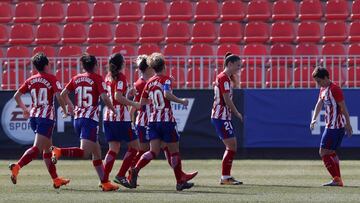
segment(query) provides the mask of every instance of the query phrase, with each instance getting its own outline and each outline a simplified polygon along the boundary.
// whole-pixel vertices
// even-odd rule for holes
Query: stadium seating
[[[298,87],[305,88],[312,88],[316,87],[316,83],[315,82],[311,76],[312,72],[314,71],[314,67],[310,66],[311,67],[303,67],[305,66],[301,67],[295,68],[294,73],[293,86],[296,88],[300,88]]]
[[[137,25],[135,23],[127,22],[125,23],[121,23],[116,26],[115,33],[115,39],[114,39],[116,43],[135,43],[137,42],[139,37],[139,33]]]
[[[298,27],[298,35],[296,39],[297,44],[298,43],[305,42],[315,42],[315,43],[319,42],[321,38],[320,25],[320,24],[316,22],[306,21],[305,22],[301,22]]]
[[[225,22],[220,25],[220,28],[218,40],[221,43],[225,43],[229,42],[234,43],[239,43],[241,42],[243,37],[242,34],[242,28],[240,23],[236,22]]]
[[[41,23],[50,22],[58,23],[64,20],[64,11],[62,3],[57,1],[44,1],[44,2],[41,6],[41,8],[39,20]]]
[[[167,36],[164,40],[168,43],[187,43],[190,39],[191,32],[188,23],[182,22],[170,22],[167,27]]]
[[[246,10],[243,5],[241,1],[229,0],[227,0],[222,3],[220,19],[223,21],[240,21],[244,19],[245,17]]]
[[[92,43],[108,43],[112,41],[113,37],[111,28],[110,24],[106,23],[94,23],[89,26],[89,32],[87,40],[87,42]]]
[[[9,43],[13,45],[27,45],[32,43],[34,39],[33,29],[31,25],[27,24],[16,24],[11,27],[11,31],[10,36]]]
[[[296,10],[296,6],[294,1],[292,0],[281,0],[274,2],[273,7],[272,19],[276,21],[279,20],[287,20],[291,21],[295,20],[297,15]]]
[[[3,71],[2,74],[2,81],[1,86],[3,90],[9,90],[18,89],[23,82],[24,82],[26,78],[30,76],[23,68],[20,68],[16,71],[15,69],[11,69]],[[17,79],[15,78],[18,77]]]
[[[355,67],[359,66],[360,68],[360,56],[359,58],[360,52],[360,44],[358,43],[349,45],[348,55],[349,53],[348,65],[351,66],[357,66]]]
[[[0,2],[0,23],[7,23],[11,21],[12,20],[12,16],[13,16],[11,11],[11,7],[9,3],[7,2]]]
[[[70,2],[67,9],[66,22],[85,22],[89,20],[90,20],[90,12],[88,4],[86,1],[74,1]]]
[[[214,55],[213,47],[208,44],[201,43],[203,44],[195,44],[191,46],[190,50],[190,54],[189,65],[199,65],[201,62],[202,59],[203,63],[203,64],[207,65],[212,61],[210,57]],[[196,57],[194,56],[203,56],[203,58],[193,58],[191,57]]]
[[[253,44],[248,44],[244,47],[243,54],[245,56],[249,58],[246,58],[245,65],[255,66],[257,67],[261,66],[262,62],[267,63],[268,61],[268,52],[266,46],[262,44],[256,43],[251,43]]]
[[[97,57],[98,57],[99,63],[100,64],[103,66],[106,66],[104,65],[108,64],[107,58],[109,55],[109,51],[107,46],[103,45],[91,45],[86,48],[85,51],[86,52]]]
[[[144,15],[143,19],[146,21],[162,21],[166,19],[167,19],[168,14],[166,6],[163,0],[153,0],[145,3],[144,8]]]
[[[325,16],[327,20],[346,20],[349,15],[347,1],[341,0],[330,0],[326,2],[326,9]]]
[[[267,24],[263,22],[259,22],[255,21],[257,22],[249,22],[245,27],[244,41],[247,43],[256,42],[264,43],[268,41],[269,39],[269,29]]]
[[[116,18],[115,7],[113,2],[109,1],[99,1],[94,4],[92,19],[93,22],[111,22],[115,20]]]
[[[211,69],[209,67],[205,67],[201,68],[201,67],[196,66],[188,69],[187,77],[187,81],[186,86],[189,88],[206,88],[213,83],[212,82],[211,78],[213,78]]]
[[[170,21],[190,21],[193,17],[193,10],[191,2],[190,2],[186,0],[182,0],[178,1],[173,1],[170,3],[169,16],[168,16]]]
[[[199,22],[195,23],[193,28],[191,40],[192,43],[211,43],[215,41],[217,36],[214,24],[211,22]]]
[[[319,0],[304,0],[300,2],[299,9],[299,16],[298,16],[300,20],[321,20],[321,19],[323,15],[321,3]]]
[[[28,48],[23,46],[12,46],[8,48],[7,47],[6,58],[8,58],[9,59],[4,62],[5,69],[7,67],[11,68],[15,68],[16,64],[17,62],[20,69],[21,68],[27,66],[30,62],[30,60],[29,60],[31,56],[30,52]],[[15,58],[19,58],[18,59],[16,62]]]
[[[58,57],[60,57],[60,58],[57,63],[57,64],[59,68],[66,67],[76,67],[77,63],[77,58],[81,56],[82,54],[82,50],[80,46],[72,45],[66,45],[68,46],[64,46],[59,49]]]
[[[241,88],[261,88],[262,86],[262,70],[261,68],[253,67],[246,67],[246,66],[240,70],[240,80],[239,84]]]
[[[163,29],[161,23],[157,22],[145,22],[141,27],[140,36],[139,41],[142,43],[158,43],[164,40],[164,34]]]
[[[62,83],[62,86],[65,86],[71,79],[73,77],[77,74],[77,69],[72,67],[64,66],[64,68],[58,69],[56,71],[55,75],[58,80]]]
[[[135,47],[131,45],[125,44],[120,44],[122,45],[114,46],[111,52],[112,53],[120,53],[125,56],[136,56],[137,54],[135,50]]]
[[[170,58],[166,60],[166,64],[170,66],[176,68],[179,64],[179,66],[183,66],[186,62],[186,58],[185,57],[189,55],[188,51],[186,46],[182,44],[167,44],[164,48],[163,54],[168,57]]]
[[[15,5],[15,14],[13,19],[15,23],[34,23],[38,18],[38,13],[36,5],[34,2],[21,2]]]
[[[322,46],[322,54],[324,57],[322,61],[325,65],[340,65],[344,63],[345,61],[345,56],[347,53],[343,44],[334,42],[335,43],[328,43]]]
[[[293,24],[290,22],[286,22],[282,21],[280,22],[276,22],[272,25],[271,32],[270,41],[273,43],[282,42],[291,43],[294,41],[295,37],[295,33]]]
[[[350,26],[348,41],[351,43],[358,42],[360,42],[360,21],[355,21],[351,23]]]
[[[275,88],[279,88],[290,87],[291,85],[291,74],[290,70],[292,69],[282,66],[280,67],[272,67],[267,69],[266,72],[266,81],[265,83],[266,87]]]
[[[138,53],[139,55],[143,54],[150,55],[155,52],[161,52],[161,48],[158,45],[154,44],[143,44],[139,46]]]
[[[87,37],[86,31],[84,25],[79,23],[69,23],[65,25],[63,31],[63,35],[62,42],[65,43],[83,43],[86,41]]]
[[[118,20],[121,21],[137,21],[141,19],[142,17],[141,7],[139,2],[137,1],[124,1],[120,3],[119,8]]]
[[[61,35],[59,26],[56,24],[46,23],[42,23],[44,24],[40,24],[37,29],[35,41],[36,44],[56,44],[60,41]]]
[[[194,20],[195,19],[197,21],[214,21],[218,19],[219,15],[218,5],[216,1],[214,0],[200,0],[200,1],[196,3]]]
[[[324,29],[323,42],[327,43],[328,42],[344,42],[347,37],[346,26],[344,21],[332,21],[325,23]]]
[[[283,43],[278,43],[271,46],[270,51],[271,58],[270,59],[270,64],[272,64],[272,66],[285,65],[291,66],[293,63],[293,59],[294,51],[292,45]]]
[[[0,44],[4,44],[8,42],[9,35],[8,34],[7,27],[4,25],[0,25]]]
[[[222,66],[223,64],[226,53],[231,52],[229,53],[235,54],[240,56],[241,54],[241,49],[239,45],[235,44],[222,44],[217,47],[217,55],[219,58],[217,60],[217,64],[218,66]]]
[[[329,73],[330,80],[331,80],[340,86],[344,86],[346,82],[346,76],[347,68],[340,67],[336,66],[332,67],[327,69]]]
[[[186,69],[182,69],[175,67],[170,66],[170,68],[167,68],[167,72],[168,76],[170,76],[175,79],[174,80],[172,84],[172,87],[175,88],[183,88],[185,85],[185,73]]]
[[[316,56],[318,56],[320,52],[316,44],[310,43],[301,43],[296,46],[295,53],[296,56],[295,59],[296,66],[306,67],[310,67],[316,64],[318,61]]]
[[[351,20],[355,21],[353,20],[359,20],[360,18],[360,0],[357,0],[353,1],[352,7],[351,11],[352,9]]]
[[[270,19],[271,15],[271,11],[270,6],[268,1],[262,0],[253,0],[255,1],[250,1],[248,4],[247,14],[246,16],[247,20],[252,21],[267,21]]]
[[[51,58],[52,57],[58,56],[57,55],[55,48],[51,46],[46,46],[46,45],[44,46],[38,46],[34,48],[32,54],[33,52],[33,55],[40,52],[44,53],[46,56]],[[51,59],[50,60],[51,62]]]
[[[347,85],[350,87],[360,87],[360,67],[356,66],[352,67],[349,67],[348,70],[348,76]]]

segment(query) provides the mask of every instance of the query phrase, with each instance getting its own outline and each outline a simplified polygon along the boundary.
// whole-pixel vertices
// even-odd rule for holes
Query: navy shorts
[[[323,133],[321,140],[320,147],[324,149],[332,150],[336,150],[341,144],[342,141],[345,134],[345,130],[344,128],[336,129],[331,129],[325,128],[325,130]]]
[[[134,130],[130,121],[104,121],[104,125],[105,135],[107,142],[113,141],[122,142],[120,141],[130,142],[137,139],[138,138]]]
[[[146,126],[142,126],[136,125],[136,132],[138,136],[140,143],[149,143],[150,139],[149,140],[148,127]]]
[[[79,118],[74,120],[74,126],[76,134],[81,138],[79,139],[85,139],[95,142],[99,141],[98,140],[98,128],[99,130],[98,122],[88,118]]]
[[[176,123],[174,122],[151,122],[150,124],[149,122],[148,128],[149,138],[150,140],[159,139],[167,143],[171,143],[178,142],[180,137],[177,130]]]
[[[216,132],[219,138],[222,140],[230,138],[235,137],[233,128],[232,124],[230,120],[223,120],[212,118],[211,121],[214,126],[216,130]]]
[[[52,120],[46,118],[32,117],[30,119],[30,123],[31,127],[35,134],[37,134],[36,133],[44,136],[50,139],[52,135],[55,122]]]

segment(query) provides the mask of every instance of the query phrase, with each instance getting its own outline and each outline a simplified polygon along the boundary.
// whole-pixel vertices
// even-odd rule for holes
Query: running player
[[[14,97],[17,103],[23,111],[23,115],[26,120],[30,117],[30,125],[35,134],[34,145],[26,151],[18,162],[9,165],[12,174],[11,177],[13,184],[17,184],[17,176],[21,168],[29,163],[38,156],[39,153],[42,153],[44,162],[53,181],[53,187],[58,188],[63,185],[69,184],[70,180],[58,177],[55,166],[51,161],[51,152],[49,149],[52,144],[52,136],[55,118],[54,97],[55,95],[63,111],[64,115],[67,115],[66,108],[64,100],[60,97],[61,85],[54,75],[50,74],[50,69],[48,66],[49,62],[48,59],[44,53],[38,53],[32,57],[32,63],[38,72],[38,73],[32,76],[23,83],[20,88],[15,94]],[[22,101],[21,95],[30,92],[32,103],[30,111],[29,110]]]
[[[177,183],[175,188],[179,191],[193,187],[194,183],[188,183],[182,179],[182,168],[178,142],[179,140],[179,136],[176,128],[176,124],[171,107],[170,101],[182,104],[186,106],[188,105],[188,100],[184,98],[178,98],[172,93],[171,78],[166,76],[165,62],[163,56],[158,53],[154,53],[146,60],[149,67],[154,69],[156,74],[148,80],[143,90],[140,103],[143,104],[151,103],[150,108],[151,107],[148,127],[150,143],[150,150],[143,154],[135,167],[130,170],[130,183],[134,189],[137,185],[137,179],[139,171],[144,167],[159,154],[161,147],[161,141],[166,142],[171,155],[171,164],[174,171]]]
[[[224,69],[221,73],[217,75],[216,80],[214,86],[214,101],[211,116],[211,121],[214,126],[219,137],[225,145],[226,149],[223,156],[222,163],[222,175],[220,181],[220,185],[238,185],[243,183],[238,181],[231,176],[232,163],[237,150],[237,140],[233,128],[231,121],[231,114],[233,114],[237,117],[242,121],[242,116],[237,109],[232,100],[232,90],[231,83],[236,73],[241,67],[242,63],[240,57],[231,53],[227,53],[225,57],[224,65]]]
[[[343,138],[346,132],[349,137],[352,135],[352,129],[350,122],[349,114],[347,109],[342,91],[339,86],[333,83],[329,78],[329,73],[324,67],[317,66],[313,72],[312,75],[314,79],[320,87],[320,91],[317,103],[316,104],[314,113],[310,125],[310,129],[313,130],[316,123],[317,117],[323,106],[325,107],[325,121],[326,125],[321,140],[319,153],[323,161],[325,166],[333,179],[332,181],[323,185],[324,186],[344,186],[343,182],[341,178],[339,159],[336,153],[337,148],[340,147]]]
[[[61,156],[70,157],[87,158],[92,154],[93,164],[99,177],[103,191],[117,190],[118,186],[113,184],[105,177],[104,168],[101,157],[101,149],[98,140],[98,130],[99,112],[98,108],[100,96],[107,107],[111,109],[113,113],[116,112],[108,96],[107,97],[106,85],[101,76],[96,74],[97,62],[95,56],[84,54],[80,59],[85,73],[81,73],[73,77],[71,81],[67,84],[65,88],[61,93],[62,98],[66,101],[69,113],[74,113],[74,125],[75,131],[80,138],[80,147],[63,148],[51,147],[52,153],[52,160],[55,164]],[[75,108],[68,96],[69,93],[75,91]]]
[[[117,155],[120,149],[121,141],[127,142],[128,150],[124,156],[122,164],[113,182],[115,182],[124,186],[124,187],[131,188],[125,176],[126,172],[130,168],[134,158],[136,156],[138,149],[138,137],[132,127],[131,119],[128,107],[129,106],[140,108],[140,103],[132,101],[127,98],[128,88],[126,77],[122,72],[125,63],[124,58],[119,52],[111,56],[109,60],[109,73],[106,78],[106,83],[109,96],[112,101],[116,111],[115,115],[110,109],[106,108],[104,114],[104,125],[105,135],[109,146],[109,150],[105,158],[105,179],[108,179]]]

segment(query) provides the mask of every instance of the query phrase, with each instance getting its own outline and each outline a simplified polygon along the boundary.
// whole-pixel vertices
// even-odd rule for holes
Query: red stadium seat
[[[292,21],[296,19],[297,14],[296,13],[296,5],[294,1],[292,0],[281,0],[274,2],[273,9],[272,19],[276,21],[279,20],[288,20]]]
[[[66,22],[85,22],[89,20],[90,20],[90,13],[88,3],[87,1],[73,1],[69,3],[67,10]]]
[[[319,23],[307,21],[308,22],[302,22],[299,24],[298,31],[298,35],[296,39],[297,42],[319,42],[321,38],[320,27]]]
[[[262,68],[246,67],[240,70],[240,81],[239,83],[241,88],[261,88],[262,86]]]
[[[346,82],[346,80],[347,68],[345,68],[337,66],[331,66],[333,67],[328,67],[327,69],[329,73],[329,79],[334,82],[340,86],[344,86]]]
[[[269,37],[269,29],[267,24],[263,22],[250,22],[246,24],[245,29],[245,35],[244,39],[246,43],[253,42],[259,42],[264,43],[268,41]]]
[[[64,67],[76,67],[78,62],[78,57],[82,55],[82,50],[80,46],[72,45],[68,46],[64,46],[59,49],[59,52],[58,57],[60,57],[59,62],[58,60],[57,64],[59,68]]]
[[[184,22],[172,22],[168,24],[167,29],[167,36],[164,40],[168,43],[186,43],[190,40],[190,36],[191,34],[189,24]]]
[[[266,70],[266,81],[265,83],[266,87],[275,88],[286,88],[291,86],[291,74],[290,70],[293,70],[291,69],[286,67],[280,66],[282,67],[274,67],[274,66]]]
[[[184,87],[186,83],[185,76],[185,72],[187,73],[186,69],[182,68],[183,67],[178,67],[176,64],[175,67],[170,66],[170,68],[167,68],[167,75],[173,78],[175,80],[172,82],[172,86],[174,89],[178,88],[182,88]]]
[[[115,39],[114,39],[116,43],[135,43],[137,42],[139,37],[139,33],[137,25],[135,23],[131,23],[127,22],[125,23],[121,23],[116,26],[115,35]]]
[[[65,25],[63,31],[63,35],[62,42],[65,43],[84,43],[86,40],[87,36],[85,28],[83,24],[77,23],[69,23]]]
[[[335,43],[328,43],[322,46],[322,54],[324,57],[321,61],[327,65],[340,65],[344,63],[345,61],[346,56],[345,55],[347,54],[345,50],[345,48],[343,44],[334,42]]]
[[[12,20],[12,16],[13,16],[11,11],[11,7],[9,3],[7,2],[0,2],[0,23],[7,23],[11,21]]]
[[[322,17],[323,16],[321,4],[319,0],[304,0],[300,2],[299,17],[300,20],[320,20]]]
[[[359,66],[360,68],[360,43],[354,43],[350,45],[349,48],[348,55],[349,53],[348,65],[350,66],[354,66],[358,67]]]
[[[202,60],[203,60],[203,64],[207,65],[208,64],[212,61],[211,57],[214,55],[213,48],[208,44],[195,44],[191,46],[190,51],[190,57],[193,57],[189,59],[189,64],[192,65],[199,65],[201,62],[201,58],[198,57],[203,57]]]
[[[102,45],[90,45],[92,46],[88,46],[85,51],[86,52],[97,57],[98,62],[102,65],[102,68],[104,68],[104,67],[108,62],[107,57],[108,59],[109,53],[108,46]]]
[[[55,75],[58,80],[62,83],[62,86],[65,86],[71,79],[73,77],[76,75],[77,75],[77,69],[72,67],[67,67],[65,66],[62,68],[57,69]]]
[[[221,43],[228,42],[235,43],[239,43],[241,42],[243,37],[241,24],[237,22],[227,22],[220,24],[220,30],[218,40]]]
[[[146,54],[146,55],[150,55],[155,52],[156,52],[160,53],[161,51],[160,47],[158,45],[154,44],[142,44],[139,46],[138,53],[139,55]]]
[[[112,53],[120,53],[124,56],[136,56],[137,54],[135,50],[135,47],[131,45],[125,44],[121,44],[123,45],[119,45],[114,47],[113,46]]]
[[[293,24],[290,22],[274,22],[272,26],[270,41],[274,43],[277,42],[282,42],[291,43],[294,41],[295,37],[295,33]]]
[[[213,81],[213,80],[210,79],[213,78],[212,75],[211,75],[213,71],[208,67],[204,67],[201,69],[202,68],[197,66],[188,69],[187,78],[186,87],[191,88],[209,88]]]
[[[256,43],[251,43],[253,44],[248,44],[244,47],[243,54],[246,58],[247,57],[245,60],[245,65],[257,66],[261,66],[263,61],[266,64],[268,61],[268,57],[267,59],[268,53],[267,49],[265,45]],[[264,57],[264,61],[263,59]]]
[[[349,35],[348,39],[350,43],[359,42],[360,42],[360,21],[355,21],[350,24],[350,28]]]
[[[121,21],[139,21],[142,17],[141,7],[139,2],[137,1],[124,1],[120,3],[119,10],[118,20]]]
[[[114,3],[111,1],[99,1],[94,4],[92,20],[94,22],[111,22],[115,20],[116,19],[116,15]]]
[[[345,41],[347,37],[346,26],[344,21],[329,21],[331,22],[326,22],[324,28],[323,42],[343,42]]]
[[[169,20],[180,21],[190,21],[193,17],[193,10],[192,12],[193,7],[190,1],[185,0],[181,0],[179,1],[172,1],[170,4],[169,16]]]
[[[166,65],[168,65],[171,67],[175,66],[176,67],[179,65],[183,66],[185,64],[186,58],[189,54],[188,53],[187,48],[185,45],[181,44],[167,44],[164,48],[164,55],[167,57],[166,61]]]
[[[60,40],[61,37],[60,30],[59,26],[56,24],[46,23],[42,23],[44,24],[40,24],[37,29],[37,32],[35,40],[36,44],[57,44]]]
[[[192,43],[211,43],[215,41],[217,36],[214,23],[210,22],[198,22],[194,24],[193,29],[191,40]]]
[[[58,23],[64,20],[64,11],[63,6],[61,2],[53,1],[44,1],[44,2],[41,6],[41,10],[39,20],[41,23],[48,22],[54,22]]]
[[[341,0],[330,0],[326,2],[326,11],[325,16],[327,20],[346,20],[349,15],[348,6],[347,1]]]
[[[353,0],[352,9],[351,20],[359,20],[360,18],[360,0],[355,0],[354,2]]]
[[[270,64],[272,64],[272,66],[284,65],[286,64],[289,66],[291,66],[293,62],[293,58],[294,52],[293,48],[291,44],[278,43],[273,45],[272,45],[270,49],[270,56],[271,54]]]
[[[142,18],[146,21],[162,21],[166,19],[167,19],[168,14],[167,10],[166,5],[163,0],[152,0],[146,2],[144,8],[144,18]]]
[[[222,44],[217,47],[217,52],[218,60],[217,58],[218,66],[221,66],[223,64],[226,53],[230,52],[231,53],[240,56],[241,54],[241,52],[240,45],[236,44]]]
[[[113,37],[112,32],[111,25],[107,23],[94,23],[89,26],[89,32],[87,40],[90,43],[108,43],[112,41]]]
[[[8,41],[9,36],[8,34],[7,27],[4,25],[0,25],[0,44],[6,44]]]
[[[246,8],[244,8],[242,1],[228,0],[222,3],[221,13],[220,18],[222,21],[229,21],[231,20],[236,21],[240,21],[244,19],[245,18]]]
[[[299,66],[305,66],[309,67],[315,65],[317,62],[317,56],[320,54],[317,45],[310,43],[302,43],[296,46],[295,55],[299,57],[296,57],[295,59],[296,65]]]
[[[44,53],[47,57],[53,57],[57,56],[55,48],[51,46],[38,46],[34,48],[33,51],[33,55],[35,55],[35,54],[40,52]]]
[[[270,19],[271,15],[271,11],[270,6],[268,1],[264,0],[254,0],[256,1],[251,1],[248,3],[248,7],[247,14],[246,16],[249,21],[267,21]]]
[[[200,1],[196,3],[195,14],[194,19],[197,21],[216,21],[219,16],[218,6],[217,1],[213,0],[200,0]]]
[[[26,66],[30,63],[30,59],[31,55],[29,50],[27,47],[19,46],[12,46],[7,49],[6,58],[8,58],[8,61],[5,61],[4,65],[7,66],[9,66],[11,68],[15,68],[16,64],[16,60],[13,58],[18,58],[18,64],[19,68],[25,67]]]
[[[360,87],[360,67],[356,66],[354,67],[349,67],[348,70],[348,76],[347,85],[350,87]]]
[[[2,76],[3,82],[2,80],[1,86],[3,90],[11,90],[18,89],[28,76],[30,76],[30,73],[29,73],[22,68],[17,69],[19,70],[12,69],[6,70],[2,72]],[[17,77],[19,78],[16,78]]]
[[[11,32],[10,36],[9,43],[13,45],[20,44],[30,44],[33,42],[34,38],[33,29],[31,25],[27,24],[16,24],[11,27]]]
[[[15,15],[13,19],[15,23],[34,23],[38,18],[38,13],[37,8],[35,3],[31,2],[22,2],[15,5]]]
[[[143,43],[151,42],[152,43],[158,43],[164,40],[164,34],[163,29],[161,23],[157,22],[146,22],[148,23],[144,23],[141,27],[140,36],[140,42]]]
[[[293,86],[297,88],[301,87],[302,88],[312,88],[316,87],[316,82],[313,80],[312,75],[313,70],[314,72],[314,67],[312,66],[308,66],[310,67],[299,67],[294,69],[294,77]]]

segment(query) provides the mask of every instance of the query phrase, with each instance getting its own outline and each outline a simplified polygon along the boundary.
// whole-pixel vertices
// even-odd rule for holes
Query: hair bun
[[[225,57],[225,58],[233,54],[230,52],[226,52]]]

